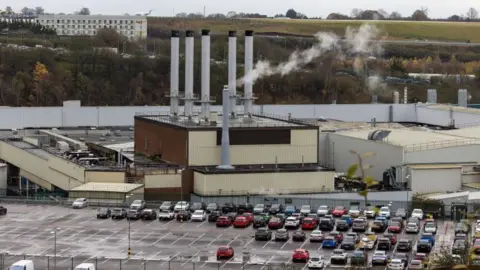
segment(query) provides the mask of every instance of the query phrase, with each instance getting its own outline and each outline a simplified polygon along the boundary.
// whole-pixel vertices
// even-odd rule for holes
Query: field
[[[418,39],[458,41],[463,41],[480,42],[480,23],[476,22],[469,23],[465,22],[423,22],[401,21],[363,21],[305,20],[258,19],[230,19],[226,20],[202,19],[188,19],[153,17],[148,17],[148,23],[150,28],[161,30],[174,29],[183,30],[188,29],[192,30],[209,29],[214,33],[225,33],[229,30],[235,30],[239,31],[251,29],[257,33],[310,36],[320,31],[325,31],[332,32],[343,35],[347,26],[356,27],[368,22],[376,25],[382,31],[382,36],[391,39]]]

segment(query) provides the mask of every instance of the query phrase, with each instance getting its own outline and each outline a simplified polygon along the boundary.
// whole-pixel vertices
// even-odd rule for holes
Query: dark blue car
[[[337,240],[332,236],[329,236],[325,237],[322,243],[322,248],[336,248],[338,244]]]
[[[423,233],[421,236],[421,240],[426,240],[430,242],[433,247],[435,244],[435,236],[431,233]]]
[[[345,220],[349,226],[352,226],[353,222],[353,219],[348,215],[342,215],[341,218],[341,220]]]

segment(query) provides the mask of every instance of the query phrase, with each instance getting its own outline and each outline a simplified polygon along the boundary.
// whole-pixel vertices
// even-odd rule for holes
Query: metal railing
[[[476,144],[480,144],[480,139],[459,139],[457,140],[433,141],[433,142],[415,144],[407,145],[404,148],[404,152],[409,153],[407,152],[412,152],[429,150],[441,148],[452,147],[468,145]]]

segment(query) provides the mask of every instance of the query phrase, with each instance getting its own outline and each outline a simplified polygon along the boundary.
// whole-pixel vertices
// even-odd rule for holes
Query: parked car
[[[453,255],[454,254],[461,255],[465,253],[467,248],[465,241],[458,239],[453,243],[451,251]]]
[[[358,244],[360,242],[360,238],[358,234],[354,232],[349,232],[344,236],[352,237],[354,239],[356,244]]]
[[[406,265],[405,264],[402,260],[398,259],[392,259],[389,263],[387,267],[390,270],[402,270],[404,269]]]
[[[372,250],[375,246],[377,243],[377,236],[373,233],[365,233],[361,240],[360,247],[361,248],[369,250]]]
[[[78,198],[77,200],[76,198],[72,204],[72,208],[75,209],[79,209],[88,207],[88,200],[85,198]]]
[[[143,200],[134,200],[130,206],[130,209],[135,209],[142,210],[146,208],[146,202]]]
[[[220,246],[217,250],[216,257],[217,255],[217,260],[224,258],[229,259],[233,258],[234,256],[234,250],[232,247],[228,246]]]
[[[162,203],[159,208],[160,211],[166,210],[170,211],[174,211],[174,204],[170,201],[166,201],[162,202]]]
[[[177,222],[178,221],[189,221],[191,218],[191,212],[190,212],[187,210],[183,210],[179,211],[176,215]]]
[[[396,221],[391,221],[388,227],[388,232],[393,233],[400,233],[402,230],[402,223],[400,223]]]
[[[398,242],[397,247],[397,251],[404,252],[410,252],[412,249],[412,240],[408,239],[400,239]]]
[[[380,208],[379,213],[378,215],[382,217],[384,217],[388,219],[390,219],[391,213],[391,211],[389,207],[388,206],[384,206]]]
[[[426,220],[424,226],[424,232],[429,233],[436,234],[437,230],[437,225],[436,221],[432,220]]]
[[[318,255],[316,256],[312,256],[307,263],[307,268],[310,269],[323,269],[325,266],[325,261],[322,255]]]
[[[280,229],[275,232],[275,241],[288,241],[290,237],[288,231],[285,229]]]
[[[432,249],[432,245],[430,241],[426,240],[419,240],[416,246],[416,251],[419,253],[430,253],[430,252]]]
[[[329,206],[327,205],[321,205],[317,210],[317,215],[321,217],[326,215],[331,214],[331,210]]]
[[[266,205],[264,204],[259,204],[255,205],[253,212],[254,210],[254,214],[256,214],[265,213],[267,209]]]
[[[339,244],[343,242],[344,237],[342,233],[337,231],[333,231],[328,234],[328,236],[332,236],[336,239]]]
[[[382,250],[387,251],[387,252],[391,250],[392,245],[390,241],[391,240],[385,237],[383,237],[378,239],[377,250]]]
[[[246,212],[249,213],[254,213],[254,208],[252,204],[248,203],[241,203],[243,204],[239,204],[237,208],[237,213],[242,214]]]
[[[390,241],[393,247],[397,242],[397,238],[394,234],[390,233],[386,233],[382,236],[388,238]]]
[[[207,216],[206,211],[204,210],[195,210],[191,216],[191,220],[194,221],[198,221],[202,222],[206,220]]]
[[[342,242],[340,246],[341,249],[346,250],[355,250],[356,244],[355,239],[351,237],[345,237]]]
[[[348,254],[342,249],[335,249],[332,254],[330,259],[330,263],[333,265],[335,265],[339,264],[344,265],[347,263],[348,259]]]
[[[127,211],[125,209],[121,208],[113,208],[111,215],[111,218],[114,219],[122,219],[127,217]]]
[[[352,207],[351,205],[349,212],[348,210],[348,215],[349,215],[354,218],[356,218],[360,216],[361,212],[360,207],[357,205],[353,205]]]
[[[404,220],[408,219],[407,218],[408,213],[407,213],[406,209],[402,208],[398,208],[395,214],[395,217],[399,217],[403,219]]]
[[[190,207],[190,204],[188,202],[184,201],[180,201],[174,206],[174,210],[175,212],[184,211],[188,211]]]
[[[244,216],[237,216],[234,221],[233,223],[233,227],[236,228],[245,228],[249,226],[250,224],[249,220]]]
[[[368,258],[366,253],[362,251],[355,251],[351,254],[350,259],[350,264],[353,266],[366,266],[368,263]]]
[[[127,213],[127,219],[132,220],[137,220],[141,218],[141,210],[137,209],[129,209]]]
[[[322,242],[324,238],[324,236],[322,232],[323,231],[318,230],[314,230],[310,235],[310,242]]]
[[[365,232],[367,230],[368,226],[368,221],[365,219],[358,218],[353,221],[352,230],[354,232],[360,231],[361,232]]]
[[[216,223],[216,227],[228,227],[232,224],[232,220],[229,217],[225,216],[221,216],[217,218]]]
[[[332,212],[332,215],[336,217],[340,217],[347,214],[348,212],[345,206],[336,206]]]
[[[292,261],[295,262],[308,262],[310,258],[310,254],[309,254],[308,250],[299,248],[297,249],[295,249],[292,256]]]
[[[156,220],[157,218],[157,212],[155,210],[151,209],[143,209],[141,212],[141,219],[144,220]]]
[[[386,266],[388,264],[389,258],[389,257],[386,251],[380,250],[376,250],[378,251],[375,251],[372,257],[372,265],[374,266],[378,266],[378,265],[382,266]]]
[[[420,229],[419,225],[415,222],[411,222],[407,224],[405,231],[407,233],[417,233],[421,230]]]
[[[371,229],[373,232],[382,233],[386,230],[387,227],[387,223],[385,221],[381,220],[375,220],[372,222]]]
[[[284,212],[284,208],[282,204],[272,204],[272,205],[269,210],[269,212],[271,215],[275,215],[279,213],[283,213]]]
[[[292,234],[292,241],[303,241],[301,242],[305,241],[306,237],[306,233],[304,231],[298,230],[296,231]]]
[[[206,211],[206,204],[202,202],[196,202],[192,204],[189,210],[193,213],[194,212],[198,210],[202,210]]]
[[[314,230],[317,226],[317,220],[309,217],[305,217],[307,218],[304,218],[301,225],[303,230]]]
[[[277,217],[273,217],[269,220],[268,224],[268,228],[271,229],[279,229],[283,227],[283,223],[284,224],[282,219]]]
[[[0,215],[6,215],[7,213],[7,208],[3,207],[5,206],[0,206]]]
[[[326,236],[323,241],[322,244],[322,248],[333,248],[333,249],[337,248],[338,244],[337,240],[332,236]]]
[[[72,270],[96,270],[95,264],[91,263],[82,263],[78,265]],[[23,268],[23,270],[28,270],[24,268]]]
[[[208,221],[211,222],[216,222],[218,218],[218,217],[222,216],[222,213],[220,211],[216,210],[211,212],[210,213],[208,216]]]
[[[219,209],[218,205],[216,204],[218,203],[209,203],[206,208],[206,212],[209,214],[214,211],[218,211]]]
[[[376,207],[372,206],[368,206],[364,211],[365,216],[368,218],[375,218],[377,214],[378,210]]]
[[[424,218],[424,213],[422,209],[414,209],[412,212],[411,217],[415,217],[421,220]]]
[[[349,226],[350,227],[352,226],[353,222],[353,218],[352,218],[348,215],[342,215],[340,218],[340,220],[345,220]]]
[[[272,231],[266,228],[259,228],[255,233],[254,238],[255,236],[255,240],[261,240],[270,241],[272,238]]]
[[[161,210],[158,215],[158,219],[161,221],[168,220],[173,220],[175,216],[175,213],[173,211],[169,210]]]
[[[341,231],[348,231],[350,227],[346,221],[344,220],[338,220],[336,223],[336,230]]]
[[[111,210],[108,208],[99,208],[97,211],[97,219],[104,218],[110,218],[111,216]]]
[[[300,220],[298,218],[291,216],[289,216],[286,220],[284,226],[285,228],[290,229],[298,229],[300,225]]]
[[[236,212],[236,205],[232,203],[226,202],[228,203],[224,203],[221,208],[221,212],[225,214],[228,213]]]
[[[424,269],[424,264],[423,266],[422,261],[413,259],[410,263],[408,267],[409,270],[420,269]]]
[[[305,216],[311,213],[312,209],[311,211],[311,206],[309,205],[302,205],[300,209],[300,213]]]
[[[430,242],[433,247],[435,244],[435,236],[431,233],[422,233],[421,238],[421,240],[426,240]]]
[[[292,214],[297,212],[297,209],[295,205],[287,205],[285,208],[285,213],[288,215],[292,215]]]

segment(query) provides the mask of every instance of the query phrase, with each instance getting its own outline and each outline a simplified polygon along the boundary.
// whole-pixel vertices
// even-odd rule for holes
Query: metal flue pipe
[[[210,30],[203,29],[202,32],[202,38],[201,43],[202,41],[201,54],[201,118],[204,119],[208,118],[210,103],[210,55],[211,51],[210,44],[211,42],[209,32],[210,34]]]
[[[194,32],[190,30],[186,30],[185,49],[185,116],[191,119],[193,112],[193,104],[194,98],[193,94],[194,72]]]
[[[245,33],[245,57],[244,55],[245,63],[244,62],[245,77],[248,79],[244,83],[244,113],[246,118],[250,117],[253,112],[253,84],[252,80],[248,78],[253,69],[253,30],[246,30]]]
[[[222,128],[221,149],[221,165],[217,166],[217,169],[230,170],[235,168],[230,164],[229,154],[230,152],[229,135],[229,121],[230,101],[229,103],[230,94],[229,87],[225,85],[222,92],[223,104]]]
[[[228,34],[229,38],[228,51],[228,87],[230,94],[230,98],[229,115],[235,118],[236,113],[235,108],[236,110],[236,101],[237,97],[236,96],[237,78],[236,73],[237,63],[236,59],[237,47],[237,37],[236,31],[229,31]]]
[[[170,114],[175,117],[178,116],[179,110],[179,51],[180,47],[179,42],[179,31],[175,30],[171,30],[171,55],[170,78]]]

